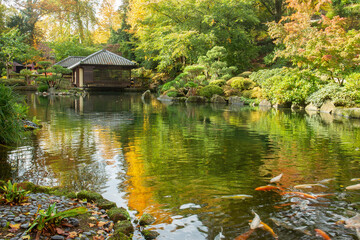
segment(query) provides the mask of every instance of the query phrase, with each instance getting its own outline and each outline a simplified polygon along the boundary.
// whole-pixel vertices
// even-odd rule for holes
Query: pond
[[[87,189],[99,192],[106,198],[132,210],[133,216],[140,216],[145,212],[151,213],[158,221],[151,227],[160,233],[159,239],[214,239],[221,231],[226,239],[232,239],[249,231],[249,221],[254,218],[253,210],[259,215],[262,221],[271,227],[280,239],[318,239],[315,229],[321,229],[334,239],[357,239],[356,230],[344,227],[342,220],[355,216],[360,205],[360,190],[345,190],[346,186],[357,184],[360,177],[360,121],[342,118],[335,119],[330,115],[281,110],[206,104],[178,104],[162,103],[154,99],[143,103],[141,95],[133,93],[92,93],[85,97],[71,97],[67,96],[45,97],[32,94],[26,95],[30,115],[42,121],[43,127],[25,140],[23,145],[15,149],[0,149],[0,178],[13,178],[19,181],[29,181],[42,185],[61,185],[73,190]],[[270,184],[279,187],[280,191],[255,191],[257,187],[269,185],[270,179],[283,173],[280,182]],[[248,239],[270,239],[274,237],[268,230],[256,229]],[[299,192],[310,194],[312,198],[293,193],[285,192]],[[143,239],[137,231],[133,239]]]

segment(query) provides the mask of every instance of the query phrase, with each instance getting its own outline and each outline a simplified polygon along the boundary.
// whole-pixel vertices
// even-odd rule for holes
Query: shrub
[[[239,77],[235,77],[229,80],[233,80],[231,82],[231,87],[237,89],[242,90],[248,90],[254,87],[255,85],[255,83],[251,80],[247,78]]]
[[[334,105],[339,106],[350,106],[354,104],[354,100],[356,99],[356,94],[354,94],[354,92],[349,90],[344,87],[339,86],[339,84],[333,83],[326,85],[317,91],[310,95],[307,99],[307,103],[311,103],[318,107],[320,107],[326,100],[330,100],[333,101]]]
[[[215,94],[219,95],[223,95],[224,93],[223,89],[221,87],[214,85],[209,85],[204,87],[199,90],[199,95],[202,96],[209,98],[210,98]]]
[[[253,73],[249,71],[246,71],[238,75],[238,77],[250,78],[248,77]]]
[[[284,68],[279,69],[265,70],[260,70],[259,73],[253,73],[250,77],[258,82],[262,89],[264,96],[274,104],[279,103],[279,104],[290,103],[304,105],[307,98],[313,93],[318,90],[320,83],[320,79],[315,74],[315,73],[309,70],[300,70],[296,68]]]
[[[213,85],[221,87],[226,84],[226,81],[221,79],[219,80],[214,80],[209,83],[209,85]]]
[[[169,91],[168,93],[167,91],[167,96],[172,97],[177,97],[179,95],[177,91]]]
[[[26,81],[23,79],[17,79],[11,78],[13,79],[2,79],[0,80],[0,84],[4,84],[6,86],[26,86]]]
[[[0,84],[0,144],[15,144],[19,143],[23,135],[24,131],[23,123],[21,119],[25,117],[27,109],[25,105],[18,102],[21,98],[14,93],[11,87],[8,87]]]
[[[39,84],[38,91],[41,92],[46,92],[48,89],[48,85],[42,84],[40,86]]]

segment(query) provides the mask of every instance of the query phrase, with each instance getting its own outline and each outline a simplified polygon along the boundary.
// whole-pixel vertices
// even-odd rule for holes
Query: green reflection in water
[[[124,191],[128,205],[139,212],[150,212],[156,216],[159,224],[175,222],[174,215],[188,216],[197,215],[200,222],[190,223],[200,228],[192,230],[195,237],[212,239],[223,226],[227,237],[231,239],[248,229],[248,220],[252,218],[251,209],[255,209],[265,222],[275,228],[268,218],[276,216],[284,218],[285,210],[273,207],[285,201],[283,197],[277,194],[253,191],[256,187],[267,184],[271,177],[283,173],[282,186],[289,189],[297,184],[312,183],[327,178],[337,178],[325,189],[304,190],[312,193],[331,192],[342,193],[343,187],[352,184],[351,178],[360,177],[359,165],[360,133],[358,120],[334,119],[328,115],[315,115],[270,109],[208,105],[163,104],[155,100],[145,103],[135,94],[94,94],[84,98],[74,97],[43,97],[32,95],[27,96],[31,114],[42,120],[44,128],[31,137],[31,143],[13,150],[3,150],[1,171],[8,174],[1,174],[1,178],[16,177],[20,180],[27,180],[46,185],[59,184],[73,190],[90,189],[105,193],[116,202]],[[247,194],[254,198],[243,200],[226,199],[221,196]],[[360,201],[358,193],[344,195],[349,204]],[[349,230],[330,228],[334,235],[346,234],[352,240]],[[283,237],[298,238],[303,237],[294,231],[282,231]],[[255,239],[268,239],[267,232],[256,232]],[[324,219],[317,226],[328,227]],[[338,213],[347,207],[330,210]],[[164,227],[164,237],[171,232]],[[177,227],[187,229],[190,224],[186,225],[183,220],[184,226]],[[304,225],[312,231],[314,226]],[[335,198],[335,205],[342,199]]]

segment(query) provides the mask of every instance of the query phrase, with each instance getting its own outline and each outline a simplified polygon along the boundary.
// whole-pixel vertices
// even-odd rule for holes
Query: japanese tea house
[[[72,70],[72,82],[74,86],[88,88],[125,88],[131,86],[131,69],[136,68],[137,64],[125,58],[104,49],[90,55],[88,57],[72,56],[66,58],[56,64]]]

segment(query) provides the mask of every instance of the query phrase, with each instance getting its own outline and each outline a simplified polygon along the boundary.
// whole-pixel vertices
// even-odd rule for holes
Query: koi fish
[[[354,178],[349,181],[360,181],[360,178]]]
[[[274,186],[266,185],[268,186],[261,186],[254,189],[257,191],[281,191],[282,189],[282,188]]]
[[[325,233],[325,232],[320,229],[315,229],[316,235],[321,237],[325,240],[330,240],[332,239],[328,236],[329,235]]]
[[[323,188],[328,188],[327,186],[320,184],[304,184],[300,185],[297,185],[293,187],[297,189],[311,188],[316,186],[325,187]]]
[[[318,182],[321,183],[329,183],[331,181],[335,180],[335,178],[331,178],[327,179],[324,179]]]
[[[355,184],[357,185],[352,185],[345,188],[348,190],[356,190],[360,189],[360,184]]]
[[[229,195],[223,196],[220,198],[235,199],[244,199],[251,198],[254,196],[250,195],[243,194],[240,194],[236,195]]]
[[[274,222],[276,225],[284,228],[290,230],[299,232],[303,234],[305,234],[311,236],[312,236],[311,232],[305,229],[303,229],[297,228],[293,226],[279,220],[275,218],[270,218],[270,220]]]
[[[283,195],[288,195],[286,194],[291,195],[296,195],[300,197],[305,198],[317,199],[317,197],[306,193],[298,192],[284,192],[280,194]]]
[[[270,233],[275,239],[278,239],[277,233],[276,235],[272,228],[263,222],[261,220],[260,225],[261,223],[260,228],[261,228],[266,231]],[[252,220],[249,221],[252,222]]]
[[[254,229],[250,229],[250,230],[240,235],[233,240],[247,240],[251,234],[255,231]]]
[[[251,223],[250,224],[250,229],[256,229],[256,228],[260,227],[260,223],[261,221],[259,215],[257,214],[252,210],[252,212],[255,216]]]
[[[288,206],[290,206],[298,203],[296,202],[291,202],[289,203],[285,203],[277,205],[274,205],[273,207],[278,209]]]
[[[283,173],[281,173],[281,174],[271,179],[270,182],[271,183],[279,182],[281,178],[283,175]]]
[[[324,193],[322,194],[316,194],[316,197],[324,197],[333,196],[336,194],[332,193]]]

